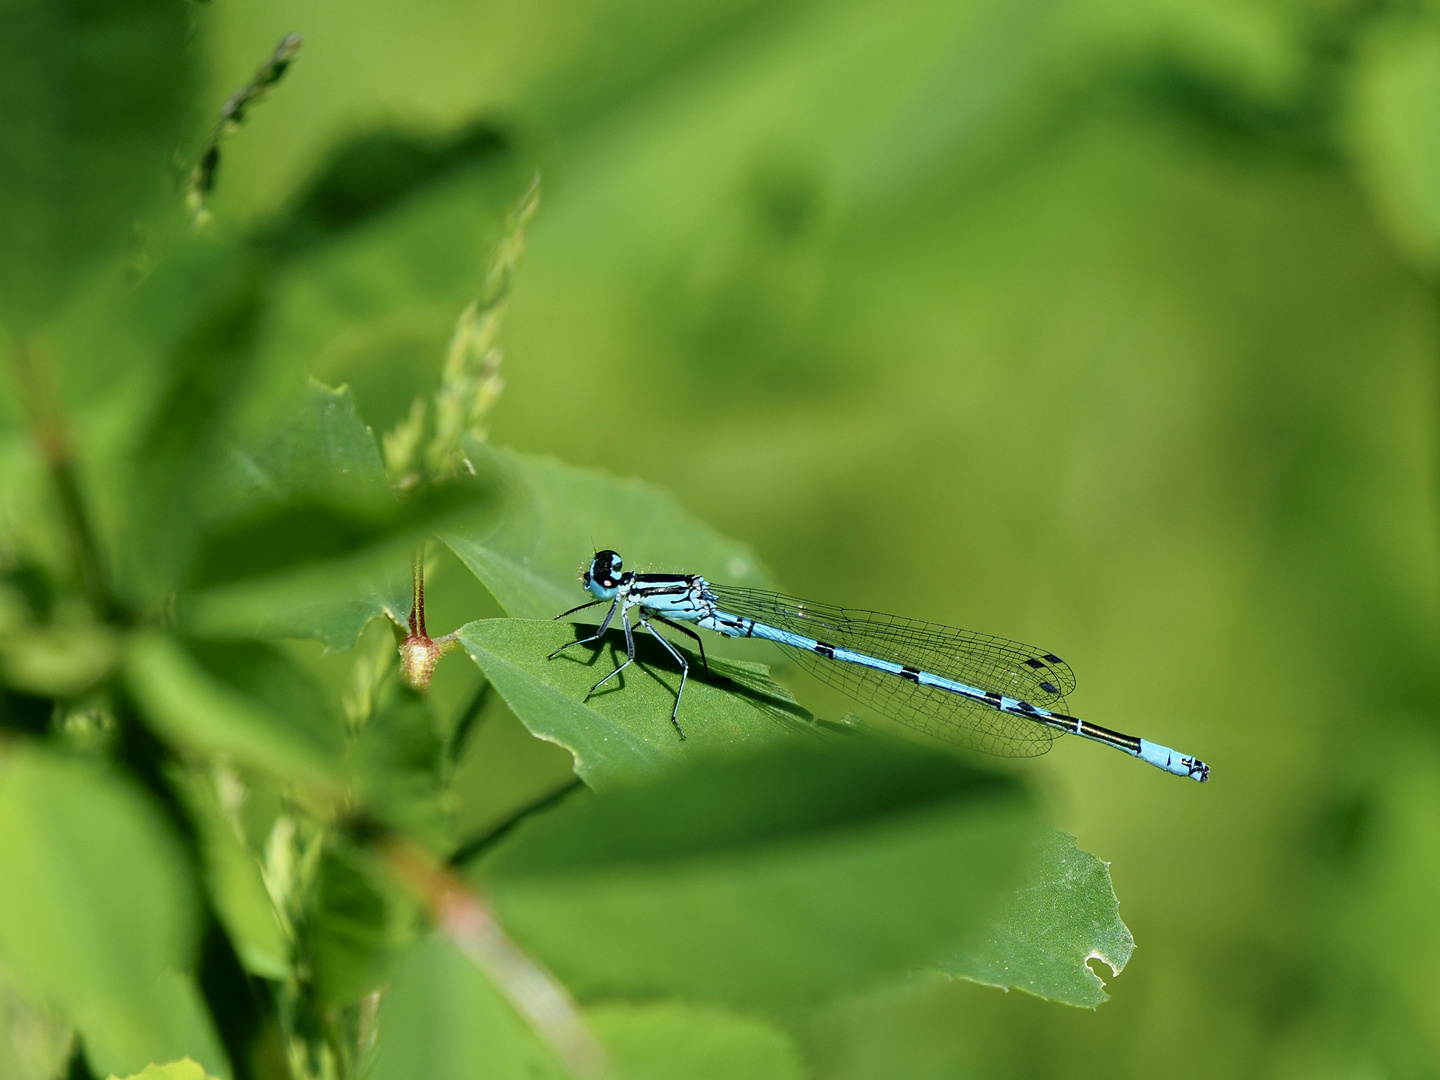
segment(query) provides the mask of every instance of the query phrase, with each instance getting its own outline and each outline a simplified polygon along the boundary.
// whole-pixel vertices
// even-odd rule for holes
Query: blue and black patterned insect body
[[[938,739],[1000,756],[1036,756],[1047,751],[1058,734],[1074,734],[1115,748],[1174,774],[1206,782],[1210,768],[1199,760],[1147,740],[1113,731],[1069,715],[1065,698],[1075,687],[1075,675],[1060,657],[1011,640],[877,612],[819,604],[763,590],[715,585],[696,575],[624,573],[621,556],[613,550],[597,551],[580,581],[596,599],[556,616],[560,619],[607,601],[611,606],[595,634],[570,642],[550,654],[552,658],[573,645],[599,642],[618,613],[628,649],[626,660],[591,688],[590,695],[630,665],[635,657],[630,611],[680,665],[682,676],[671,719],[682,740],[678,711],[688,675],[688,661],[651,623],[659,622],[695,639],[708,673],[702,639],[683,622],[730,637],[758,638],[779,644],[820,679],[888,717]]]

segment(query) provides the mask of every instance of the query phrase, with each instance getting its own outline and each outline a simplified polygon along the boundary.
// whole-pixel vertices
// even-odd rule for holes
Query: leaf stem
[[[456,721],[446,746],[444,759],[447,769],[453,770],[468,739],[472,736],[479,725],[484,707],[489,698],[492,685],[487,679],[482,682]]]
[[[450,856],[448,861],[451,866],[460,867],[482,853],[511,832],[514,828],[534,814],[556,805],[577,788],[583,786],[583,781],[578,777],[572,777],[569,781],[533,802],[527,804],[502,821],[460,845]]]
[[[425,545],[423,541],[418,546],[412,558],[412,608],[409,618],[409,628],[411,637],[428,638],[426,627],[424,607],[424,573]]]
[[[412,689],[422,693],[428,692],[436,663],[442,654],[451,650],[456,643],[455,633],[448,634],[435,641],[430,638],[426,626],[424,606],[424,570],[425,546],[423,541],[417,548],[412,561],[412,607],[408,621],[409,633],[400,646],[403,676]]]

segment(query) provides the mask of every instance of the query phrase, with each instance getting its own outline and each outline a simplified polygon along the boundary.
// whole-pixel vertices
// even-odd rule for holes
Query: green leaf
[[[1432,19],[1418,20],[1408,12],[1371,36],[1359,53],[1352,78],[1349,141],[1382,219],[1402,251],[1431,273],[1440,271],[1440,25]]]
[[[74,1027],[54,1010],[43,1005],[22,991],[4,971],[0,969],[0,1075],[10,1080],[51,1080],[64,1074],[66,1063],[70,1056],[75,1035]]]
[[[586,1016],[611,1053],[613,1080],[668,1080],[682,1076],[686,1080],[801,1080],[808,1075],[797,1048],[782,1030],[760,1020],[715,1008],[676,1002],[650,1004],[608,1003],[588,1010]]]
[[[333,385],[351,384],[363,415],[379,431],[387,430],[408,413],[415,398],[434,392],[457,316],[474,295],[485,273],[486,255],[503,223],[505,210],[531,177],[510,155],[484,161],[483,143],[462,138],[451,147],[461,152],[428,176],[425,165],[413,173],[402,164],[390,174],[384,159],[404,157],[424,140],[369,134],[337,152],[338,171],[319,176],[298,213],[267,235],[284,253],[296,255],[277,276],[275,296],[262,347],[262,365],[275,373],[305,370]]]
[[[463,169],[506,152],[506,139],[496,127],[482,120],[443,136],[389,129],[356,133],[333,151],[312,176],[287,215],[266,232],[266,241],[291,257],[310,246],[333,239],[338,234],[362,226]]]
[[[555,648],[576,639],[576,628],[563,623],[500,619],[474,621],[457,631],[458,639],[515,713],[533,734],[568,748],[575,757],[577,774],[594,786],[653,772],[669,761],[685,759],[706,750],[747,748],[796,732],[809,733],[809,716],[784,689],[770,681],[764,666],[711,657],[711,673],[729,681],[708,683],[697,654],[689,654],[690,670],[679,718],[687,740],[681,741],[670,721],[680,674],[674,659],[645,634],[636,635],[637,662],[587,701],[582,701],[589,687],[624,659],[624,638],[617,631],[608,636],[601,649],[577,645],[553,660],[545,659]]]
[[[91,763],[32,749],[7,758],[0,770],[0,961],[34,994],[59,1006],[79,1026],[90,1062],[96,1073],[129,1073],[153,1061],[193,1055],[219,1074],[230,1071],[192,977],[186,973],[195,933],[194,888],[178,843],[156,811],[132,784]]]
[[[215,1080],[199,1063],[190,1058],[186,1058],[163,1065],[150,1065],[139,1072],[131,1075],[123,1080]],[[112,1073],[112,1080],[118,1079]]]
[[[127,680],[148,721],[166,738],[195,752],[224,754],[285,779],[324,785],[338,783],[341,746],[339,722],[330,712],[324,696],[297,666],[276,649],[252,641],[190,642],[148,631],[135,637],[125,664]]]
[[[470,441],[465,450],[481,476],[496,475],[504,491],[504,511],[499,525],[486,531],[441,533],[441,538],[494,595],[506,612],[516,618],[547,619],[585,600],[577,579],[596,547],[618,550],[631,570],[648,569],[700,573],[733,585],[770,586],[770,581],[751,548],[725,538],[685,510],[672,495],[635,479],[619,480],[598,470],[570,466],[550,457],[530,455]]]
[[[213,531],[201,545],[191,583],[201,588],[221,587],[259,577],[269,577],[301,567],[332,562],[380,540],[399,527],[408,533],[398,504],[376,506],[321,499],[303,499],[281,502]],[[295,593],[303,595],[304,588],[297,588]]]
[[[278,981],[291,975],[289,943],[261,874],[261,863],[251,851],[231,821],[226,818],[208,778],[197,771],[188,776],[185,791],[192,819],[197,827],[209,896],[241,962],[250,973]]]
[[[125,592],[148,596],[162,595],[173,580],[173,557],[182,554],[208,503],[209,479],[170,486],[169,473],[146,455],[165,444],[146,433],[155,422],[160,397],[190,360],[224,374],[239,360],[224,346],[244,339],[244,317],[235,319],[194,358],[189,351],[216,312],[227,309],[245,290],[251,262],[242,242],[213,229],[197,235],[187,230],[155,240],[164,251],[163,261],[137,284],[132,273],[109,275],[78,291],[47,330],[44,345],[74,439],[84,493],[103,547],[137,563],[150,594],[123,567],[114,579]],[[42,529],[50,513],[48,477],[2,467],[0,501],[23,500],[7,509],[26,524],[22,537],[50,544]],[[214,463],[208,452],[177,455],[200,476]],[[145,449],[137,484],[137,443]],[[166,545],[151,544],[151,526]],[[167,414],[167,420],[186,420],[183,412]],[[166,536],[183,525],[184,535]],[[170,549],[169,539],[185,540]]]
[[[135,604],[144,606],[156,603],[183,583],[216,489],[223,449],[237,407],[254,380],[254,343],[266,308],[268,283],[263,272],[252,263],[227,289],[217,294],[209,309],[179,342],[169,359],[164,385],[135,450],[133,484],[126,516],[130,529],[124,537],[120,581],[127,585]]]
[[[221,493],[216,502],[227,508],[231,532],[213,531],[202,557],[218,564],[239,537],[233,523],[258,508],[282,519],[295,503],[318,494],[372,507],[394,502],[371,430],[361,420],[348,388],[331,389],[311,379],[303,397],[275,429],[251,448],[235,446],[218,485]],[[403,623],[410,606],[410,574],[407,556],[396,552],[372,565],[311,570],[229,588],[215,588],[192,597],[190,619],[200,632],[249,630],[264,634],[319,637],[335,652],[351,648],[366,623],[377,616]],[[272,573],[286,564],[271,558]],[[284,527],[282,521],[272,520],[261,524]]]
[[[132,999],[121,1016],[113,1003],[85,1009],[76,1016],[87,1059],[95,1072],[131,1072],[157,1060],[169,1061],[185,1055],[204,1063],[210,1072],[229,1078],[230,1064],[196,980],[189,972],[165,970],[149,984],[137,979],[128,992]]]
[[[108,3],[58,4],[45,0],[10,0],[4,7],[5,32],[0,37],[0,175],[5,176],[5,197],[0,202],[0,319],[21,334],[43,323],[77,280],[97,262],[116,254],[133,234],[134,221],[166,188],[167,168],[181,132],[191,67],[187,36],[189,12],[173,0],[112,0]]]
[[[0,676],[10,686],[28,694],[74,698],[109,674],[119,655],[119,639],[111,630],[83,612],[66,612],[66,617],[46,625],[22,623],[5,626],[0,619]]]
[[[321,1002],[327,1005],[351,1005],[384,981],[394,961],[394,947],[386,898],[372,878],[371,868],[357,853],[341,845],[328,845],[321,857],[309,915],[309,947],[315,991]]]
[[[654,783],[598,793],[582,791],[555,810],[522,826],[473,872],[494,898],[509,931],[582,997],[683,995],[697,1000],[786,1009],[918,967],[982,926],[987,910],[1020,875],[1034,828],[1034,810],[1017,785],[948,757],[877,739],[859,737],[788,741],[745,757],[724,757],[667,773]]]
[[[300,400],[285,414],[278,425],[250,447],[232,447],[233,461],[223,480],[221,501],[245,503],[312,493],[348,493],[363,499],[390,493],[385,473],[371,430],[361,420],[348,387],[330,388],[311,378]]]
[[[193,894],[179,847],[154,808],[131,784],[91,763],[33,750],[6,757],[0,779],[0,942],[7,966],[46,995],[71,1004],[106,998],[185,960],[194,932]]]
[[[411,607],[410,558],[414,547],[439,527],[484,522],[495,512],[491,488],[473,479],[421,492],[401,502],[391,492],[370,430],[363,424],[348,388],[331,389],[311,380],[302,401],[266,439],[249,449],[235,448],[218,486],[216,504],[226,507],[225,519],[212,525],[200,546],[191,582],[199,589],[186,603],[186,627],[197,633],[319,638],[333,651],[349,650],[368,621],[381,616],[403,625]]]
[[[437,730],[437,720],[422,695],[410,689],[397,676],[379,690],[373,715],[355,739],[350,768],[367,813],[438,850],[449,845],[449,804],[441,777],[444,745]]]
[[[561,1080],[569,1075],[474,964],[438,937],[429,936],[414,944],[404,956],[378,1014],[378,1045],[366,1074],[368,1080],[512,1080]]]
[[[1119,903],[1113,891],[1107,863],[1078,848],[1073,837],[1056,831],[1042,840],[1027,881],[1008,898],[984,934],[966,946],[952,951],[936,966],[944,973],[986,985],[1020,989],[1044,998],[1080,1007],[1094,1008],[1108,999],[1103,982],[1087,963],[1091,958],[1101,960],[1118,976],[1134,949],[1133,937],[1119,917]]]
[[[207,590],[187,597],[183,628],[199,637],[251,636],[269,638],[312,638],[323,642],[329,652],[345,652],[352,648],[367,624],[380,616],[403,627],[411,606],[408,561],[413,546],[404,542],[362,556]]]

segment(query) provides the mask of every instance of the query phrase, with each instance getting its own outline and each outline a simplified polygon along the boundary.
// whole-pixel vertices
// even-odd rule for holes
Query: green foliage
[[[477,621],[459,629],[457,638],[518,718],[536,735],[568,748],[575,757],[577,774],[594,786],[632,778],[711,748],[749,749],[795,731],[810,719],[785,690],[771,682],[764,667],[716,658],[710,664],[714,681],[706,679],[698,654],[692,654],[684,698],[684,743],[669,721],[680,679],[673,660],[656,641],[636,640],[637,662],[585,702],[588,688],[625,659],[623,637],[609,636],[598,646],[580,644],[552,660],[545,659],[554,649],[594,632],[592,627],[510,619]]]
[[[152,1064],[122,1080],[215,1080],[200,1064],[189,1058],[179,1060],[162,1065]]]
[[[976,930],[987,910],[1015,880],[1033,824],[1033,812],[1015,787],[941,757],[859,739],[803,741],[736,759],[702,760],[645,786],[574,798],[525,827],[476,869],[508,925],[584,999],[604,996],[675,997],[785,1010],[915,968]]]
[[[987,932],[964,947],[944,955],[936,966],[940,971],[987,985],[1021,989],[1038,996],[1076,1006],[1094,1008],[1108,999],[1102,980],[1087,964],[1093,958],[1104,962],[1116,976],[1123,970],[1134,948],[1134,938],[1119,917],[1119,905],[1112,890],[1107,864],[1077,847],[1074,838],[1062,833],[1051,833],[1041,841],[1028,882],[1007,896],[1000,911],[993,915]]]
[[[41,1006],[18,989],[7,977],[0,984],[0,1068],[0,1074],[20,1080],[44,1080],[59,1073],[69,1055],[74,1036],[74,1027],[55,1011]]]
[[[446,748],[435,721],[422,696],[403,686],[387,687],[373,704],[371,717],[352,742],[351,767],[359,793],[372,815],[439,850],[444,850],[449,839],[449,798],[444,775]]]
[[[431,420],[418,405],[385,437],[386,464],[351,392],[266,366],[285,349],[287,295],[354,237],[389,243],[362,215],[288,243],[283,223],[246,238],[183,238],[125,294],[104,282],[52,340],[28,339],[14,355],[44,470],[7,476],[8,506],[41,505],[47,481],[59,497],[58,522],[9,534],[0,637],[7,743],[0,746],[0,959],[36,1017],[49,1008],[74,1026],[85,1067],[98,1074],[258,1076],[451,1075],[588,1075],[598,1059],[571,994],[595,1008],[596,1028],[614,1038],[617,1075],[799,1076],[803,1061],[787,1030],[812,1004],[921,968],[973,938],[1020,880],[1037,827],[1034,805],[1019,785],[928,751],[865,739],[816,721],[757,662],[691,653],[682,739],[670,722],[679,676],[660,644],[642,638],[637,666],[587,702],[584,696],[622,640],[545,656],[590,630],[547,617],[578,599],[574,572],[598,531],[638,565],[686,566],[750,585],[769,583],[755,556],[649,485],[486,444],[484,428],[501,387],[496,337],[537,195],[533,186],[510,216],[478,295],[459,316]],[[570,749],[578,777],[602,794],[574,794],[549,813],[519,811],[493,835],[464,838],[452,826],[468,735],[485,714],[487,694],[535,735]],[[63,395],[53,394],[53,358],[84,367],[105,320],[121,328],[122,356],[159,355],[116,402],[81,398],[85,416],[105,418],[104,456],[77,459]],[[432,639],[423,613],[424,543],[440,538],[509,618],[481,619]],[[427,694],[437,659],[457,644],[471,657],[472,703],[458,712]],[[393,626],[405,663],[366,624],[379,618]],[[450,855],[465,863],[469,887],[444,869]]]
[[[1356,85],[1348,140],[1360,166],[1361,177],[1371,185],[1385,223],[1390,227],[1400,248],[1424,271],[1433,276],[1440,265],[1440,24],[1433,13],[1416,13],[1408,18],[1400,17],[1370,36],[1352,78]]]
[[[652,1080],[680,1076],[700,1080],[799,1080],[807,1074],[799,1051],[782,1029],[754,1018],[708,1006],[676,1002],[605,1004],[588,1011],[590,1020],[611,1051],[613,1075],[628,1080]]]
[[[188,974],[195,926],[194,889],[176,839],[143,794],[96,763],[37,749],[9,756],[0,779],[0,882],[0,952],[29,992],[60,1007],[76,1023],[97,1071],[127,1073],[150,1062],[192,1053],[221,1074],[230,1069],[193,980]]]
[[[291,974],[289,943],[281,915],[268,892],[261,865],[228,815],[218,792],[236,779],[222,771],[216,776],[225,778],[215,785],[210,778],[192,773],[183,792],[196,827],[206,891],[244,969],[264,978],[281,981]]]
[[[504,1078],[517,1077],[561,1078],[567,1075],[560,1064],[519,1020],[493,985],[464,957],[445,942],[429,936],[412,946],[395,974],[394,983],[381,1008],[379,1022],[388,1034],[380,1040],[366,1075],[385,1080],[424,1076],[445,1080],[459,1080],[480,1075],[477,1066],[482,1061],[487,1075]]]
[[[8,760],[0,792],[5,814],[6,958],[37,990],[74,1002],[98,1004],[123,997],[122,988],[184,962],[194,923],[193,903],[179,847],[154,809],[134,787],[89,762],[35,749]],[[92,882],[92,894],[75,894],[71,882]]]
[[[592,469],[578,468],[553,460],[475,444],[466,449],[480,474],[494,476],[504,493],[506,512],[498,527],[478,533],[447,531],[441,537],[491,592],[510,616],[520,619],[549,618],[582,602],[586,595],[578,587],[579,572],[596,545],[619,551],[627,560],[627,569],[683,567],[737,585],[769,586],[771,581],[751,549],[725,538],[687,512],[672,495],[635,480],[619,480]],[[596,535],[580,548],[583,557],[577,558],[575,537],[588,531]]]
[[[134,641],[127,669],[130,687],[159,733],[190,750],[229,757],[247,765],[263,769],[285,779],[318,784],[336,776],[336,755],[340,747],[338,721],[327,725],[323,705],[282,653],[256,642],[206,642],[195,650],[168,636],[144,635]]]
[[[149,1080],[585,1075],[575,1036],[600,1038],[616,1078],[1215,1073],[1420,1075],[1433,1046],[1434,686],[1436,584],[1430,486],[1437,171],[1434,15],[1421,7],[1049,4],[785,5],[431,5],[398,19],[383,1],[348,8],[131,2],[60,6],[13,0],[0,47],[0,380],[0,1033],[0,1076],[140,1075]],[[619,549],[631,570],[686,570],[1041,639],[1098,679],[1077,711],[1228,759],[1226,787],[1196,794],[1084,745],[1009,776],[831,723],[845,706],[739,641],[678,639],[691,668],[676,733],[674,659],[642,631],[635,665],[584,700],[624,654],[621,633],[545,658],[598,623],[575,579],[595,546]],[[1113,855],[1144,960],[1108,1006],[1099,963],[1118,976],[1133,950],[1106,864],[1081,846]],[[556,790],[537,739],[571,754],[577,789]],[[1039,774],[1051,809],[1083,842],[1040,826]],[[429,628],[413,592],[415,563],[431,597]],[[537,165],[557,179],[538,214]],[[499,807],[477,834],[461,810]]]
[[[359,1000],[383,984],[390,971],[392,939],[387,899],[368,862],[343,846],[327,846],[320,856],[307,916],[314,928],[309,957],[314,992],[321,1006],[343,1006]]]
[[[410,608],[409,551],[436,527],[464,522],[478,528],[494,516],[491,493],[482,485],[462,483],[428,489],[400,505],[390,491],[372,434],[361,420],[347,389],[333,390],[311,381],[286,422],[258,439],[254,447],[235,448],[222,468],[223,515],[206,531],[189,576],[194,594],[185,614],[186,625],[208,636],[242,633],[315,637],[337,652],[352,648],[366,623],[379,616],[402,624]]]
[[[44,324],[78,281],[100,263],[114,260],[133,238],[133,222],[162,195],[164,173],[191,105],[193,53],[186,48],[187,14],[182,5],[165,0],[134,0],[61,6],[38,0],[14,0],[5,5],[6,31],[0,53],[0,167],[7,181],[0,216],[0,317],[11,334],[25,334]]]

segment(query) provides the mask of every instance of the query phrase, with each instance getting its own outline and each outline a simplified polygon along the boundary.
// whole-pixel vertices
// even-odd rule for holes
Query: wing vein
[[[924,671],[984,691],[1010,697],[1060,713],[1069,713],[1065,698],[1077,685],[1070,667],[1053,654],[1016,641],[949,626],[867,610],[826,605],[763,590],[711,585],[709,589],[721,610],[840,647]],[[799,663],[820,680],[887,717],[940,740],[999,756],[1034,756],[1044,753],[1061,732],[959,695],[854,664],[828,660],[805,649],[786,647]]]

